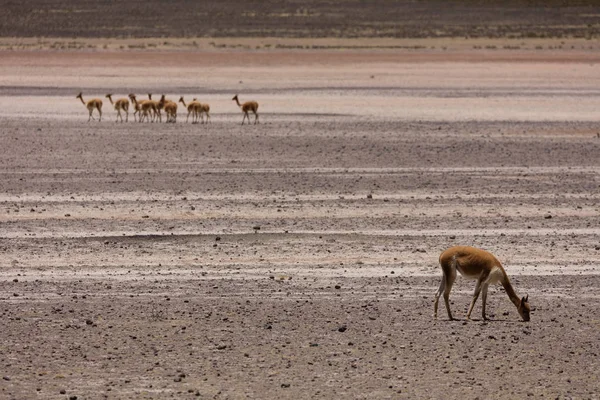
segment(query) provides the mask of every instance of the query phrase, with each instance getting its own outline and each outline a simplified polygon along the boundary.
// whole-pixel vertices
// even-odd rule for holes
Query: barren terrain
[[[598,2],[594,0],[552,0],[536,1],[514,0],[463,0],[459,1],[425,0],[343,0],[263,1],[231,0],[224,2],[198,2],[183,0],[172,0],[167,4],[159,0],[132,0],[125,2],[86,0],[64,0],[59,3],[47,0],[29,0],[25,2],[8,0],[3,3],[3,12],[0,18],[0,37],[115,37],[119,38],[228,37],[352,38],[373,37],[417,38],[440,37],[566,38],[570,37],[597,38],[600,31]]]
[[[548,42],[541,49],[479,49],[378,51],[287,51],[113,52],[4,51],[0,56],[0,335],[0,398],[224,398],[321,399],[344,398],[597,398],[600,390],[596,372],[600,369],[600,203],[600,77],[597,52],[580,46],[551,50]],[[433,319],[433,297],[442,276],[436,261],[441,251],[458,243],[490,249],[503,263],[519,295],[528,294],[533,308],[531,322],[523,323],[501,288],[491,290],[487,305],[492,321],[481,322],[478,302],[472,322],[463,319],[475,283],[458,278],[451,299],[457,321],[447,322],[443,307],[438,321]],[[183,107],[175,124],[114,123],[115,114],[104,95],[110,91],[117,97],[130,93],[196,97],[211,104],[212,125],[186,125]],[[242,115],[230,98],[235,94],[260,102],[261,125],[240,126]],[[103,122],[87,122],[87,111],[75,96],[81,90],[86,100],[97,97],[104,99]]]

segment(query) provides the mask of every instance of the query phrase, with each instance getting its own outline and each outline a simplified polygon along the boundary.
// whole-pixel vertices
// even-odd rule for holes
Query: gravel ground
[[[111,66],[94,65],[95,53],[82,60],[81,53],[12,52],[0,58],[0,269],[0,313],[2,320],[0,347],[0,398],[291,398],[597,398],[600,388],[595,372],[599,370],[600,148],[597,120],[600,77],[587,56],[549,55],[546,60],[492,61],[454,54],[450,63],[441,52],[428,60],[366,51],[340,57],[325,52],[316,64],[314,53],[274,52],[266,54],[226,53],[205,63],[211,74],[189,77],[202,53],[178,54],[174,63],[167,52],[140,56],[164,60],[163,64],[128,66],[120,77]],[[436,260],[442,250],[457,243],[489,249],[502,261],[519,296],[528,294],[532,308],[531,322],[523,323],[502,288],[491,288],[488,303],[489,322],[479,321],[479,302],[472,321],[463,320],[475,283],[458,278],[450,300],[458,321],[447,321],[442,307],[438,321],[433,319],[433,297],[442,275]],[[87,123],[87,111],[74,96],[82,89],[85,99],[130,91],[201,97],[213,107],[212,125],[187,125],[181,106],[177,124],[118,124],[106,98],[103,121]],[[260,102],[261,125],[239,126],[242,116],[229,99],[238,90],[242,101],[254,98]],[[131,53],[109,53],[117,67],[130,64]],[[231,56],[246,60],[244,68],[227,65]]]

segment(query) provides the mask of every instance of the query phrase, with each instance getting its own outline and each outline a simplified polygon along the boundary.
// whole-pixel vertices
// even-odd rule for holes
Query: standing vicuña
[[[186,119],[186,123],[188,122],[190,114],[192,114],[192,124],[194,124],[198,123],[198,121],[199,117],[202,112],[202,105],[200,102],[196,101],[195,100],[187,104],[186,104],[183,96],[181,96],[179,100],[187,109],[188,110],[188,114]]]
[[[89,112],[89,116],[88,121],[89,123],[90,119],[95,119],[92,114],[94,109],[97,109],[99,114],[99,121],[101,121],[102,113],[101,108],[102,110],[102,100],[97,98],[95,99],[90,100],[86,103],[83,99],[81,91],[80,93],[75,97],[80,99],[83,104],[85,105]]]
[[[441,253],[439,260],[443,273],[441,284],[435,296],[434,311],[434,317],[437,318],[438,303],[440,295],[444,293],[444,299],[449,318],[453,320],[450,309],[449,298],[450,292],[457,275],[456,271],[460,272],[464,277],[477,280],[473,298],[466,316],[468,320],[478,297],[482,291],[482,317],[486,321],[486,302],[489,283],[501,283],[511,301],[516,307],[520,315],[524,321],[530,321],[530,308],[527,296],[520,298],[515,292],[506,273],[501,264],[492,254],[484,250],[466,246],[454,246]]]
[[[121,122],[123,122],[122,113],[121,115],[121,110],[125,111],[126,115],[126,121],[124,122],[128,122],[128,116],[129,104],[130,104],[128,99],[124,98],[119,99],[115,102],[113,102],[112,98],[112,94],[108,94],[104,97],[108,98],[111,103],[114,107],[117,112],[117,118],[116,122],[118,122],[120,117]]]
[[[210,112],[210,105],[207,103],[202,103],[198,102],[196,98],[195,99],[194,97],[193,102],[197,102],[200,103],[200,107],[199,106],[201,121],[203,125],[204,123],[204,115],[206,115],[206,121],[207,125],[210,121],[211,123]]]
[[[242,104],[240,104],[237,93],[232,99],[232,100],[236,101],[237,105],[240,107],[244,114],[242,125],[243,125],[246,118],[247,118],[249,123],[250,123],[249,116],[248,112],[251,111],[253,112],[255,116],[255,120],[254,122],[255,124],[259,123],[258,108],[259,104],[255,101],[248,101]]]
[[[142,114],[138,118],[138,122],[143,122],[145,119],[149,121],[151,116],[153,117],[157,112],[155,102],[148,100],[142,100],[138,102],[136,97],[134,94],[130,94],[129,96],[133,103],[136,110],[136,113],[139,112]],[[153,122],[154,117],[151,121]],[[135,112],[134,115],[135,118]]]

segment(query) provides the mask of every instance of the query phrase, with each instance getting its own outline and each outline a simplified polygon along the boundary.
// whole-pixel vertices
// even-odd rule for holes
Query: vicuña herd
[[[111,93],[105,96],[114,107],[117,113],[117,122],[128,122],[130,102],[133,106],[133,113],[134,121],[139,122],[162,122],[162,110],[166,115],[166,122],[171,123],[175,123],[177,118],[178,103],[167,99],[162,95],[159,101],[152,100],[152,94],[150,93],[147,100],[138,100],[135,94],[128,94],[129,99],[123,98],[113,101]],[[196,98],[186,104],[183,96],[181,96],[178,102],[183,104],[187,111],[186,123],[192,114],[192,124],[202,123],[202,124],[211,122],[209,104],[199,102]],[[249,111],[254,114],[254,124],[259,124],[258,105],[257,101],[250,101],[240,104],[237,93],[232,99],[239,107],[243,113],[242,126],[246,119],[250,122]],[[102,120],[102,107],[103,103],[101,99],[95,98],[86,102],[83,98],[82,92],[75,97],[80,99],[89,112],[88,122],[94,118],[93,113],[96,109],[99,115],[98,122]],[[125,121],[123,119],[122,113],[125,113]]]

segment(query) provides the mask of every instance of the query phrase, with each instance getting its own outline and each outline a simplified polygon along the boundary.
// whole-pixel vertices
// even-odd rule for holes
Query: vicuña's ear
[[[528,302],[528,293],[525,297],[525,302]]]

